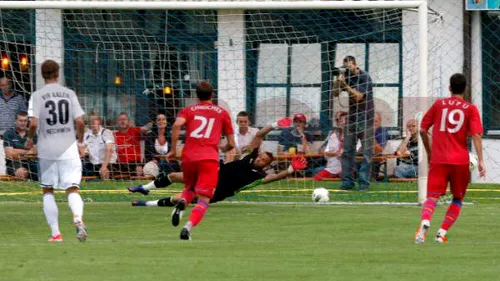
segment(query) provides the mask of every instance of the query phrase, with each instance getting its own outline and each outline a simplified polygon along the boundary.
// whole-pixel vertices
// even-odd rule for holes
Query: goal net
[[[168,163],[164,159],[170,140],[170,128],[181,108],[196,103],[195,86],[201,80],[209,80],[216,88],[216,103],[228,110],[238,132],[237,113],[247,111],[251,127],[260,128],[283,117],[304,116],[306,124],[304,132],[309,143],[305,147],[300,138],[301,130],[294,127],[273,131],[266,136],[260,149],[273,153],[275,159],[267,173],[286,171],[294,154],[302,154],[308,159],[308,168],[286,179],[265,185],[246,187],[232,201],[309,202],[314,188],[325,187],[330,191],[330,200],[337,202],[417,202],[419,187],[418,167],[425,164],[417,150],[401,151],[403,156],[395,157],[402,140],[415,129],[413,121],[437,98],[448,96],[448,79],[454,72],[465,72],[472,86],[469,98],[479,106],[490,137],[499,129],[498,69],[492,61],[499,53],[500,40],[493,30],[499,26],[499,19],[487,14],[464,13],[463,8],[445,1],[428,1],[429,9],[419,21],[418,1],[404,8],[389,8],[387,3],[359,5],[345,2],[345,8],[310,8],[319,2],[303,3],[283,2],[277,5],[298,7],[287,9],[239,5],[235,2],[222,3],[201,9],[188,9],[187,5],[199,2],[184,2],[184,9],[176,9],[173,5],[160,9],[155,1],[120,2],[86,2],[90,9],[61,2],[37,1],[40,8],[49,3],[53,9],[21,9],[4,3],[0,12],[0,42],[2,75],[7,78],[16,94],[28,100],[31,93],[44,85],[39,66],[46,59],[53,59],[61,65],[60,82],[75,91],[87,116],[87,155],[83,160],[82,196],[93,201],[122,201],[140,197],[128,194],[127,188],[180,170],[178,163]],[[3,169],[0,184],[0,200],[31,200],[38,197],[38,171],[35,154],[16,156],[15,144],[4,138]],[[368,105],[355,116],[347,91],[335,91],[339,77],[356,78],[345,73],[344,64],[354,63],[371,77]],[[341,157],[347,129],[343,124],[344,112],[353,131],[350,135],[369,135],[362,142],[354,141],[351,175],[356,183],[353,191],[341,190]],[[485,140],[485,153],[490,183],[500,182],[496,156],[499,147],[491,140]],[[115,140],[110,153],[109,179],[103,180],[100,164],[104,161],[107,139]],[[365,142],[373,147],[372,164],[366,165],[371,172],[364,172],[363,154]],[[158,197],[178,192],[183,185],[176,184],[155,191]],[[490,197],[490,186],[479,186],[478,197]],[[429,25],[424,38],[418,35],[423,20]],[[427,63],[423,65],[420,43],[428,50]],[[360,184],[370,182],[369,189],[364,192],[357,191]],[[4,132],[16,124],[12,115],[12,125],[3,127]],[[359,87],[354,81],[346,81],[350,86]],[[421,192],[426,173],[420,179]],[[134,135],[129,128],[138,128]],[[473,36],[482,36],[482,42]]]

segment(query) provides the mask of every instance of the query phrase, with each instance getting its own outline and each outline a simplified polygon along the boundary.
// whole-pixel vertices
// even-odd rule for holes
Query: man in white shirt
[[[85,163],[85,170],[89,175],[96,176],[100,176],[101,179],[106,180],[110,178],[111,165],[116,164],[117,156],[115,146],[115,138],[113,132],[110,130],[102,127],[102,120],[98,116],[90,120],[91,129],[84,134],[84,144],[89,157],[89,162]]]
[[[250,143],[254,138],[259,130],[256,128],[250,126],[249,114],[245,111],[242,111],[237,114],[236,122],[239,128],[235,132],[235,137],[236,147],[232,150],[226,153],[225,162],[230,162],[237,159],[242,155],[248,152]]]
[[[59,73],[59,64],[52,60],[45,60],[40,68],[46,85],[32,94],[29,104],[29,111],[30,123],[28,135],[25,146],[29,150],[33,145],[33,138],[38,128],[38,139],[37,144],[40,169],[40,185],[43,190],[43,207],[46,218],[52,232],[49,242],[62,242],[62,237],[59,230],[58,217],[58,209],[54,196],[54,189],[66,190],[69,205],[73,214],[73,222],[77,231],[77,238],[83,243],[88,235],[82,219],[84,202],[79,194],[79,187],[81,179],[82,167],[78,146],[83,146],[84,126],[84,112],[79,103],[75,92],[63,86],[58,83]]]

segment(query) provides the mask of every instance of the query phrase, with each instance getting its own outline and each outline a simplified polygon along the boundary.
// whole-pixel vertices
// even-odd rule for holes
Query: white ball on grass
[[[314,202],[321,203],[325,203],[329,201],[329,191],[326,189],[322,187],[321,187],[314,189],[314,190],[312,194],[312,199]]]

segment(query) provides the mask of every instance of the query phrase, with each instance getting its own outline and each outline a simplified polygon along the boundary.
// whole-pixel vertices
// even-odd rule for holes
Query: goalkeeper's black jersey
[[[258,155],[258,148],[256,148],[248,155],[242,159],[220,165],[218,185],[215,192],[214,197],[211,201],[212,203],[233,196],[237,191],[245,186],[265,177],[266,175],[264,171],[255,169],[253,163]]]

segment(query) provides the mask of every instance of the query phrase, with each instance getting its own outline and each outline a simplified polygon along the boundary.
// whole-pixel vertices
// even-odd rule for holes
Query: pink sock
[[[443,222],[441,226],[442,229],[448,231],[449,228],[455,223],[459,216],[461,211],[462,204],[461,202],[457,200],[453,200],[449,207],[448,208]]]
[[[426,220],[430,221],[431,220],[434,213],[435,207],[437,203],[437,202],[430,199],[427,199],[424,204],[422,208],[421,215],[421,220]]]
[[[189,218],[189,222],[191,222],[193,227],[200,223],[204,216],[208,207],[208,203],[205,202],[200,200],[195,206],[193,209]]]

